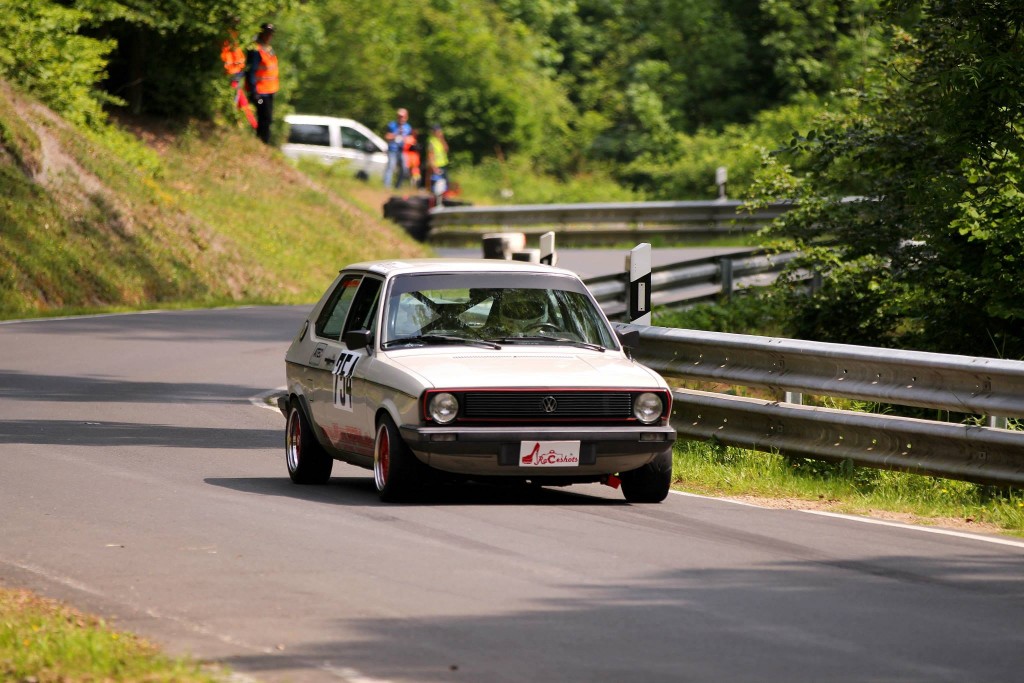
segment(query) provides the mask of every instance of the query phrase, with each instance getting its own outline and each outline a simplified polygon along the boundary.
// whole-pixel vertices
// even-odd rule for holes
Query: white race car
[[[630,359],[588,289],[573,272],[544,265],[495,260],[425,259],[360,263],[345,267],[306,319],[286,354],[287,393],[278,400],[286,419],[286,463],[292,481],[302,484],[325,484],[336,459],[371,469],[382,501],[398,501],[439,478],[520,480],[548,486],[598,481],[620,487],[628,502],[662,502],[670,489],[675,430],[669,424],[672,396],[662,377]]]

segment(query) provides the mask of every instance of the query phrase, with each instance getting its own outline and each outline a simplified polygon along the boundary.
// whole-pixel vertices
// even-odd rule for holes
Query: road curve
[[[420,682],[771,681],[1001,681],[1018,679],[1024,666],[1024,543],[1004,538],[1002,543],[680,495],[654,506],[626,505],[618,492],[596,485],[554,491],[470,486],[440,490],[419,504],[381,505],[368,472],[339,464],[327,487],[298,487],[288,481],[283,460],[283,417],[252,399],[283,384],[283,353],[305,311],[298,307],[258,307],[0,323],[0,582],[28,587],[115,619],[116,625],[148,636],[173,651],[222,662],[260,681]]]

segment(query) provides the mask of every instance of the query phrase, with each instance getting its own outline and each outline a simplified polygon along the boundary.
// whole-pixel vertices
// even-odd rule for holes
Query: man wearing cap
[[[393,187],[392,181],[396,174],[394,187],[400,185],[406,173],[403,156],[403,150],[406,137],[412,134],[412,129],[408,121],[408,111],[403,108],[399,108],[396,113],[396,120],[388,123],[385,138],[388,142],[388,161],[384,173],[384,186],[389,189]]]
[[[279,87],[277,57],[270,45],[275,30],[273,24],[267,23],[262,25],[253,50],[249,50],[247,56],[247,87],[250,98],[255,103],[258,123],[256,131],[259,138],[265,143],[270,144],[270,132],[273,114],[273,98]]]

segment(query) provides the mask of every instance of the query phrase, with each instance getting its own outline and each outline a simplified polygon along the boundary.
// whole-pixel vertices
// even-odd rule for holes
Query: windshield
[[[385,313],[386,327],[382,342],[385,347],[459,341],[477,344],[482,341],[504,344],[564,344],[595,347],[599,350],[617,349],[613,334],[581,282],[571,277],[512,274],[474,274],[460,273],[445,275],[412,275],[396,278],[391,288]]]

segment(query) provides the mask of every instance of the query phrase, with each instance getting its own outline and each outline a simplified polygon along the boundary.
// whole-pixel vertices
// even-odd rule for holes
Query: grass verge
[[[1006,533],[1024,537],[1024,490],[1008,490],[961,481],[855,466],[849,461],[836,463],[757,452],[714,444],[679,440],[675,448],[674,476],[676,488],[699,494],[746,499],[754,498],[766,506],[814,509],[895,519],[904,522],[989,533]]]
[[[84,614],[61,603],[37,596],[29,591],[0,588],[0,680],[39,683],[134,682],[214,683],[226,680],[226,671],[204,671],[195,661],[166,656],[150,643],[136,636],[111,629],[102,619]]]

